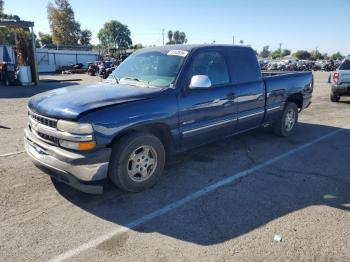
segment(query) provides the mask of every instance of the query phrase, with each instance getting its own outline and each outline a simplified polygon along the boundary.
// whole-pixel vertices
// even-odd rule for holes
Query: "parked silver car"
[[[339,68],[334,74],[333,72],[333,82],[330,96],[330,100],[333,102],[339,102],[341,96],[350,96],[350,56],[349,56],[344,59]]]

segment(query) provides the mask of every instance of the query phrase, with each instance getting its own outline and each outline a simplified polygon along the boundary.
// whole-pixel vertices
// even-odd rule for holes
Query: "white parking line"
[[[130,230],[155,218],[163,215],[171,211],[184,205],[189,202],[197,199],[212,192],[241,178],[252,174],[256,171],[287,157],[298,152],[319,142],[333,136],[342,131],[350,128],[350,125],[343,128],[338,129],[327,134],[312,141],[302,145],[278,156],[236,174],[228,177],[193,193],[179,200],[173,202],[157,210],[129,223],[124,226],[120,226],[116,229],[89,241],[77,247],[67,251],[49,260],[52,262],[59,262],[78,255],[83,252],[89,249],[97,246],[107,240],[108,240],[117,235]]]

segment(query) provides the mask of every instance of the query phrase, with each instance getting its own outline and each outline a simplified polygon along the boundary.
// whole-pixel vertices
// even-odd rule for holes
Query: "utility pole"
[[[165,29],[163,27],[162,31],[163,45],[163,47],[165,43],[164,42],[165,33]]]
[[[233,41],[232,42],[234,46],[234,35],[232,38]]]

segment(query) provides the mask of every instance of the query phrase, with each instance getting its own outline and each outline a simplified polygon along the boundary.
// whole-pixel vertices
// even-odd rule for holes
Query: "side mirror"
[[[196,75],[192,76],[189,88],[191,89],[202,88],[210,88],[211,86],[211,82],[208,76],[206,75]]]

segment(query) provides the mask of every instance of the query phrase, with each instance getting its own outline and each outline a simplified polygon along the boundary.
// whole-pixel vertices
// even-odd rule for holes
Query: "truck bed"
[[[298,89],[299,91],[304,90],[305,87],[311,83],[312,83],[313,77],[312,72],[297,72],[275,71],[264,71],[266,72],[262,72],[263,79],[266,85],[267,91],[271,90],[280,89],[286,89],[287,92]]]
[[[313,89],[313,77],[312,72],[298,72],[272,71],[267,72],[262,72],[263,80],[265,84],[267,96],[266,103],[267,108],[272,106],[284,104],[286,98],[291,94],[296,94],[300,95],[300,103],[302,104],[301,108],[304,108],[310,104],[311,96]]]

